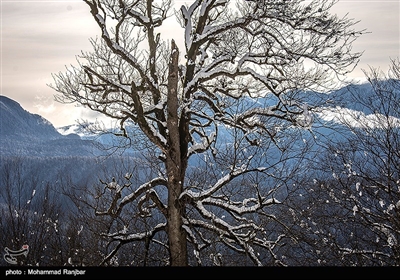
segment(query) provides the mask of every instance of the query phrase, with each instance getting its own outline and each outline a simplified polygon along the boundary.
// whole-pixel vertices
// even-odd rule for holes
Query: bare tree
[[[160,221],[151,228],[130,234],[117,230],[107,236],[124,244],[136,240],[149,240],[160,243],[154,236],[165,230],[170,265],[188,265],[188,241],[193,247],[196,256],[207,242],[207,237],[200,234],[203,229],[218,235],[233,250],[246,255],[257,265],[262,264],[253,244],[272,250],[279,237],[271,243],[259,238],[254,232],[263,232],[252,215],[246,214],[261,212],[269,206],[280,202],[272,196],[276,187],[269,188],[270,192],[258,184],[248,187],[254,190],[249,197],[231,196],[225,189],[233,191],[236,184],[248,184],[247,179],[255,174],[269,175],[274,163],[253,156],[261,152],[263,146],[276,145],[278,151],[281,146],[276,140],[282,128],[291,126],[308,127],[312,121],[312,108],[306,104],[300,92],[305,90],[328,89],[334,85],[333,81],[351,71],[361,54],[352,52],[351,44],[362,32],[353,29],[355,21],[329,14],[334,2],[324,1],[255,1],[197,0],[188,6],[182,6],[175,14],[183,30],[184,52],[182,57],[174,40],[168,41],[162,39],[158,29],[171,14],[173,6],[170,0],[159,1],[109,0],[86,0],[94,19],[101,30],[101,39],[92,39],[93,51],[78,56],[79,66],[68,68],[67,72],[54,75],[55,84],[51,86],[60,94],[56,97],[62,102],[76,102],[119,121],[121,135],[127,137],[144,137],[159,154],[157,166],[162,166],[156,176],[136,187],[130,193],[122,195],[129,186],[110,183],[105,186],[115,194],[109,205],[97,210],[98,215],[118,216],[127,205],[135,202],[152,216],[156,208],[160,214]],[[189,185],[186,179],[189,161],[198,159],[200,154],[210,157],[218,154],[218,144],[224,140],[220,133],[222,128],[234,130],[235,134],[232,153],[225,159],[224,172],[202,185]],[[218,208],[232,217],[227,222],[216,215]],[[125,128],[132,123],[139,128],[134,136]],[[166,192],[166,199],[159,194],[160,190]]]
[[[387,74],[373,68],[364,72],[369,82],[364,85],[351,87],[345,93],[346,101],[354,110],[339,111],[337,121],[340,121],[342,135],[338,134],[336,139],[332,137],[325,150],[321,150],[320,155],[303,186],[303,200],[299,202],[309,205],[307,210],[298,211],[298,220],[309,232],[308,238],[312,239],[313,250],[318,250],[311,261],[316,262],[315,256],[325,265],[345,265],[366,266],[399,265],[399,241],[400,235],[399,222],[400,194],[399,189],[400,175],[400,110],[398,105],[400,100],[400,64],[398,59],[392,61],[390,69]]]
[[[33,167],[31,162],[27,159],[10,157],[8,158],[2,158],[2,165],[0,171],[0,241],[3,248],[7,248],[11,250],[18,250],[24,245],[29,245],[29,253],[25,256],[20,256],[16,257],[19,265],[63,265],[66,261],[68,257],[64,255],[63,244],[63,230],[61,225],[63,220],[62,201],[51,188],[54,187],[47,182],[40,180],[39,172],[40,164]],[[3,262],[3,265],[9,265],[9,263]]]
[[[354,222],[361,230],[364,241],[356,248],[341,247],[342,254],[352,256],[357,255],[361,256],[366,264],[375,263],[382,265],[398,265],[400,261],[400,249],[399,245],[400,231],[399,217],[400,213],[400,195],[399,191],[400,175],[400,110],[398,105],[400,100],[400,63],[398,59],[392,60],[388,74],[382,73],[377,69],[371,68],[369,72],[364,71],[372,89],[366,92],[351,91],[352,100],[363,108],[363,112],[354,112],[349,116],[340,119],[352,132],[348,140],[336,154],[336,160],[332,160],[345,168],[342,173],[348,176],[338,176],[338,180],[346,194],[346,199],[340,198],[339,200],[354,217]]]

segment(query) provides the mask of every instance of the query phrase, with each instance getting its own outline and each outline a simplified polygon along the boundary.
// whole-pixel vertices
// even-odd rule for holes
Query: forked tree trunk
[[[167,113],[168,143],[168,150],[166,156],[166,165],[168,180],[168,203],[167,232],[169,241],[170,261],[170,266],[185,266],[188,264],[187,253],[186,232],[182,226],[183,222],[182,218],[184,215],[184,206],[179,203],[179,197],[183,190],[183,183],[186,164],[181,160],[186,157],[181,155],[181,138],[185,135],[180,135],[179,124],[178,101],[177,91],[178,79],[178,67],[179,51],[174,41],[172,39],[171,48],[171,56],[169,64],[167,107]]]

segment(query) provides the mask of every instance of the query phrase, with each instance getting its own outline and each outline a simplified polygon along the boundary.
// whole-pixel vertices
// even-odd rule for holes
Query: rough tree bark
[[[172,39],[171,48],[171,56],[169,64],[168,83],[167,112],[167,128],[169,132],[169,138],[167,139],[168,151],[166,155],[166,168],[168,176],[168,187],[167,230],[169,238],[170,258],[172,266],[183,266],[187,265],[187,256],[186,233],[183,227],[184,208],[178,200],[183,190],[183,185],[187,159],[185,151],[181,151],[181,142],[184,141],[185,135],[181,135],[179,125],[178,99],[177,95],[178,79],[178,71],[179,51],[174,41]]]

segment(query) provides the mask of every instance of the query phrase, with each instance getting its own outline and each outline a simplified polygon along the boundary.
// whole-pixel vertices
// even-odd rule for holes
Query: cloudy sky
[[[75,56],[80,54],[81,50],[91,50],[88,38],[95,37],[100,34],[89,12],[89,8],[81,1],[71,0],[67,1],[63,0],[1,0],[1,94],[9,97],[20,103],[29,112],[42,115],[57,127],[72,124],[78,119],[87,119],[93,117],[92,113],[72,105],[61,104],[54,101],[54,91],[46,85],[52,81],[51,73],[62,71],[70,64],[76,64]],[[364,35],[353,44],[353,51],[364,51],[363,57],[351,76],[358,79],[363,77],[362,70],[370,67],[378,67],[383,71],[387,71],[390,59],[400,57],[400,0],[382,0],[378,1],[364,0],[339,0],[332,11],[340,16],[347,14],[349,18],[353,18],[360,22],[356,25],[356,29],[366,29],[369,33]],[[162,31],[173,33],[178,30],[167,25]],[[184,2],[177,0],[177,4]]]

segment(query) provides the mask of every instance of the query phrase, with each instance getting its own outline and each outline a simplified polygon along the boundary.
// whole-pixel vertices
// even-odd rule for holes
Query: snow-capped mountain
[[[77,123],[57,128],[57,131],[62,135],[68,136],[69,135],[77,135],[83,140],[93,142],[97,147],[101,147],[101,150],[106,153],[115,153],[118,155],[123,155],[130,156],[135,155],[135,151],[140,150],[140,147],[136,147],[132,142],[132,139],[128,139],[120,136],[116,136],[116,134],[121,134],[120,128],[111,125],[107,127],[101,123],[87,123]],[[132,123],[125,128],[130,136],[136,135],[139,131],[137,127]]]
[[[66,126],[58,127],[56,129],[58,133],[65,136],[73,134],[73,135],[77,135],[82,139],[89,139],[91,140],[96,139],[100,136],[96,132],[92,131],[90,127],[96,124],[94,123],[75,123]]]

